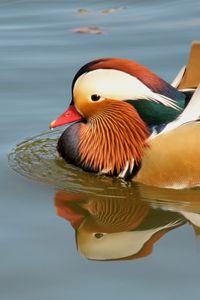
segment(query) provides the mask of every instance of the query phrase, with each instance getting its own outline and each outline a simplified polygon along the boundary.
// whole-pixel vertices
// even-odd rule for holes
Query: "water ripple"
[[[88,194],[93,193],[100,193],[105,190],[105,186],[110,187],[112,182],[116,180],[111,178],[87,173],[76,167],[68,164],[59,157],[56,151],[56,146],[58,138],[61,133],[60,129],[59,130],[48,131],[36,136],[29,138],[17,145],[9,155],[8,159],[10,165],[15,171],[24,176],[31,179],[42,182],[47,183],[60,188],[67,189],[68,191],[79,192],[84,192]],[[121,185],[121,181],[117,180]],[[118,184],[114,187],[117,188]]]

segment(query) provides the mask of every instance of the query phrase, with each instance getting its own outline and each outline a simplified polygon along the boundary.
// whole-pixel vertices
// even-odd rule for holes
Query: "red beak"
[[[78,112],[75,107],[76,106],[71,105],[67,110],[56,119],[54,121],[53,120],[49,126],[51,128],[55,128],[59,126],[60,126],[77,121],[79,121],[83,119],[83,118]]]

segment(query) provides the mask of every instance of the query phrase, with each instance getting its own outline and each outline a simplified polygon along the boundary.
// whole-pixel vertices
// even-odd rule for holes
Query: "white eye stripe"
[[[83,74],[79,77],[75,83],[74,88],[74,95],[79,92],[84,93],[87,98],[91,97],[92,94],[97,94],[104,98],[109,98],[118,100],[147,98],[145,96],[152,96],[152,91],[145,85],[139,80],[135,77],[125,72],[113,69],[96,69],[98,70],[91,71]]]

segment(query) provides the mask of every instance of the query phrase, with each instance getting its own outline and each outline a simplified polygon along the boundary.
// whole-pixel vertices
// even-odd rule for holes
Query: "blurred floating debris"
[[[76,11],[81,15],[86,15],[90,14],[94,15],[97,14],[109,14],[122,11],[127,9],[127,7],[123,6],[121,7],[116,7],[112,8],[104,9],[100,11],[93,11],[88,9],[82,8],[80,8]]]
[[[103,14],[108,14],[121,11],[124,10],[128,9],[126,8],[128,7],[117,7],[115,8],[105,9],[100,12]]]
[[[106,33],[104,31],[104,29],[103,31],[100,27],[96,26],[91,26],[87,27],[87,26],[85,27],[80,27],[72,29],[72,32],[82,34],[94,34],[98,35]]]
[[[78,13],[82,15],[88,14],[91,13],[91,10],[86,9],[82,8],[80,8],[79,10],[78,8]]]

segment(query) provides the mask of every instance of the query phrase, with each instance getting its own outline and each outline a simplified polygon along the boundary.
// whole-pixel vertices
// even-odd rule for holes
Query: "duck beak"
[[[50,129],[55,128],[59,126],[61,126],[77,121],[83,120],[83,118],[76,109],[74,105],[70,105],[68,109],[56,119],[54,121],[53,120],[49,126]]]

